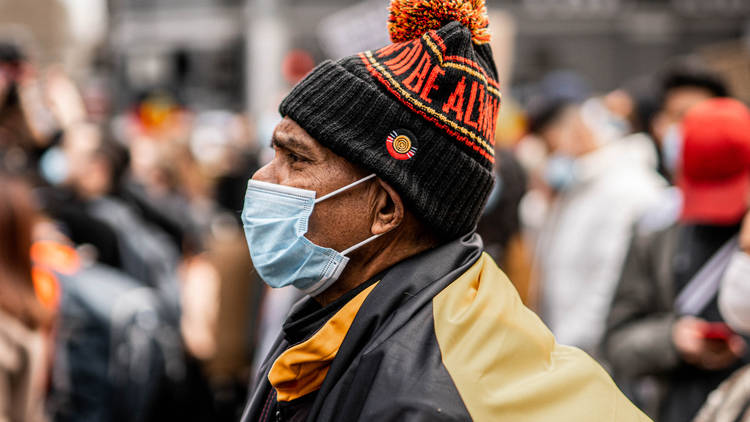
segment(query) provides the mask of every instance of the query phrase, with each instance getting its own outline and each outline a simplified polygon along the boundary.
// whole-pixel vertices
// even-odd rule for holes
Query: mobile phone
[[[727,341],[735,334],[728,325],[722,322],[712,322],[705,324],[705,328],[702,330],[702,334],[705,339],[712,340]]]

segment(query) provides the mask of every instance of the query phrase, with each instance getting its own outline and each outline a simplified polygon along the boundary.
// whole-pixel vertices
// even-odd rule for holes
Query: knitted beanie
[[[333,62],[324,61],[296,85],[280,105],[280,113],[295,121],[320,143],[354,164],[374,173],[395,188],[412,212],[442,238],[452,239],[474,230],[493,184],[494,134],[501,94],[489,41],[488,22],[484,0],[393,0],[390,7],[389,30],[393,43],[375,51],[368,51]]]

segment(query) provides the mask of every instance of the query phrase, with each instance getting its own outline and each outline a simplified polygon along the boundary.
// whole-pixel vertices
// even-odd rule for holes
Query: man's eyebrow
[[[281,135],[274,133],[272,136],[271,142],[272,146],[293,151],[293,152],[312,157],[314,154],[313,149],[307,144],[291,135],[287,134]]]

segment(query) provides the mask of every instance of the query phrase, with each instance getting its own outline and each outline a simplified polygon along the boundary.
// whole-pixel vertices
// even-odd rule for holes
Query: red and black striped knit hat
[[[339,60],[322,62],[296,86],[280,105],[281,115],[290,117],[322,144],[351,162],[375,173],[398,191],[411,211],[444,238],[454,238],[474,230],[493,183],[494,133],[501,96],[497,79],[497,73],[489,43],[488,21],[484,0],[393,0],[390,7],[389,30],[393,44]]]

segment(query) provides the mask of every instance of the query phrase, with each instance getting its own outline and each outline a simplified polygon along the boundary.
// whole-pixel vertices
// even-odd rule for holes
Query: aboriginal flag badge
[[[386,140],[386,147],[390,155],[394,158],[400,160],[407,160],[413,157],[417,150],[415,136],[409,131],[402,129],[398,129],[390,132]]]

